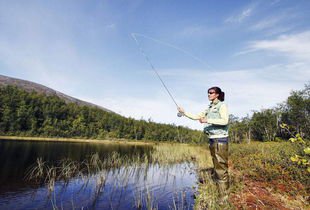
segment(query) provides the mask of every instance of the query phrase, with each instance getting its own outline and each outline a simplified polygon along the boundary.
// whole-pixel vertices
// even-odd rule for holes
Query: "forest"
[[[199,141],[201,134],[199,131],[180,126],[156,123],[150,119],[146,120],[142,119],[138,120],[121,116],[115,113],[107,112],[98,108],[78,105],[74,103],[67,103],[56,96],[48,96],[34,92],[29,92],[14,86],[6,86],[0,88],[0,135],[11,136],[28,136],[77,138],[100,139],[121,139],[146,140],[163,141],[186,142],[195,142]]]
[[[310,83],[304,85],[304,89],[292,91],[287,99],[273,108],[263,109],[259,111],[253,111],[251,117],[247,116],[248,117],[239,118],[232,115],[230,117],[230,138],[232,142],[250,141],[252,139],[260,141],[277,141],[289,139],[292,134],[299,133],[303,139],[310,139]],[[280,124],[286,124],[289,128],[289,132],[281,127]]]
[[[7,136],[29,136],[52,137],[77,138],[100,139],[123,139],[163,141],[169,141],[187,143],[198,143],[203,142],[204,138],[200,131],[181,126],[177,126],[173,124],[166,124],[156,123],[150,120],[127,118],[114,113],[107,112],[98,108],[84,106],[80,106],[74,103],[67,103],[56,96],[48,96],[34,92],[28,92],[14,86],[4,86],[0,88],[0,135]],[[290,138],[288,133],[283,131],[279,126],[282,122],[288,125],[292,128],[292,132],[298,132],[304,139],[309,139],[310,133],[309,125],[310,123],[310,84],[306,84],[303,90],[292,91],[286,101],[278,104],[276,107],[257,111],[253,111],[252,115],[243,118],[239,118],[232,115],[230,117],[230,138],[232,142],[250,141],[252,139],[260,141],[276,141]]]

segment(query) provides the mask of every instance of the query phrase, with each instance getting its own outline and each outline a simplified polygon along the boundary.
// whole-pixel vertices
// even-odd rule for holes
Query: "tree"
[[[297,132],[301,134],[304,137],[309,137],[310,135],[309,126],[310,128],[310,83],[306,85],[304,89],[300,91],[292,91],[286,102],[286,111],[284,115],[286,119],[285,123],[289,124],[295,127]]]
[[[277,119],[277,112],[273,109],[265,109],[259,112],[254,112],[252,118],[251,122],[253,129],[253,135],[255,139],[266,141],[274,141],[277,133],[278,126]]]

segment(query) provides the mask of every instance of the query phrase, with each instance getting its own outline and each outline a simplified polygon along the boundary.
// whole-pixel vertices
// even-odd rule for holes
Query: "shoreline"
[[[147,141],[149,142],[144,141],[140,141],[123,139],[89,139],[75,138],[71,138],[43,137],[32,137],[14,136],[0,136],[0,141],[4,140],[13,141],[23,141],[52,142],[59,142],[78,143],[91,143],[110,144],[123,144],[142,145],[153,145],[158,142]]]

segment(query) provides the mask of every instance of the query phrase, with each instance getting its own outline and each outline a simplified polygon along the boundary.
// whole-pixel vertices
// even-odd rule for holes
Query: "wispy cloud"
[[[271,1],[270,5],[272,6],[273,5],[279,4],[278,3],[282,0],[273,0],[275,1]]]
[[[227,18],[226,18],[224,22],[227,23],[240,23],[244,21],[245,19],[251,16],[256,6],[255,4],[251,4],[251,5],[245,8],[240,12],[237,14],[231,16]]]
[[[178,33],[182,36],[191,38],[196,37],[201,37],[212,36],[222,31],[223,29],[224,28],[217,27],[217,28],[205,26],[206,25],[192,25],[184,28]]]
[[[269,51],[283,55],[285,55],[291,58],[308,62],[310,61],[310,31],[305,31],[303,32],[294,34],[286,35],[282,35],[276,38],[277,39],[267,40],[261,40],[250,42],[248,46],[247,52],[260,51],[260,50]]]
[[[116,28],[116,24],[114,23],[110,23],[112,24],[108,24],[104,27],[107,29],[108,29],[112,30]]]
[[[285,15],[279,15],[266,18],[265,18],[262,20],[261,20],[249,28],[252,30],[264,30],[272,28],[280,23],[284,20],[288,19],[289,18],[287,14]]]
[[[275,12],[271,14],[261,16],[264,18],[258,20],[257,22],[253,22],[253,24],[248,28],[251,30],[256,32],[262,32],[262,35],[266,35],[269,36],[278,34],[282,34],[292,30],[298,25],[301,20],[305,18],[305,14],[304,14],[297,9],[293,7],[289,7],[287,8],[283,8],[279,11]],[[272,9],[272,6],[271,8],[268,9]]]

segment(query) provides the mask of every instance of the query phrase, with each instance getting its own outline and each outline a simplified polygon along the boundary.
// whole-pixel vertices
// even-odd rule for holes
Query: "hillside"
[[[150,121],[130,119],[115,113],[106,111],[101,108],[90,106],[81,106],[76,103],[68,103],[55,92],[48,92],[48,94],[40,94],[48,89],[44,87],[41,93],[33,90],[33,86],[27,91],[11,82],[11,85],[0,85],[0,136],[19,136],[42,137],[53,137],[99,139],[125,139],[162,141],[195,142],[200,141],[200,132],[179,126],[157,123]],[[26,83],[27,87],[29,88],[29,83]]]
[[[34,91],[41,94],[45,94],[47,96],[57,96],[61,99],[62,99],[67,103],[74,103],[80,106],[85,106],[98,108],[108,112],[114,112],[110,110],[105,108],[85,101],[72,97],[60,92],[40,84],[25,80],[9,77],[8,76],[0,75],[0,87],[3,86],[7,86],[9,85],[16,86],[28,92],[30,92]]]

